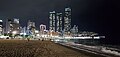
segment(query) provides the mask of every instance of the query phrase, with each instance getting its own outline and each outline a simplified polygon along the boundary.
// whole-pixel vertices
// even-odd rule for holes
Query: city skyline
[[[48,21],[49,23],[46,23],[46,24],[45,23],[38,23],[39,25],[36,25],[37,22],[33,21],[32,19],[29,19],[27,20],[27,23],[24,23],[24,25],[20,25],[23,24],[23,22],[21,22],[22,20],[18,18],[9,18],[8,16],[6,19],[1,19],[1,21],[3,24],[2,25],[4,28],[8,28],[6,26],[9,26],[12,23],[14,22],[14,23],[18,23],[20,27],[28,27],[29,28],[30,25],[29,24],[31,24],[34,25],[35,29],[39,29],[39,27],[38,26],[42,24],[45,24],[46,25],[46,24],[49,24],[47,30],[54,30],[55,31],[61,32],[62,30],[65,30],[65,31],[70,31],[70,30],[72,27],[71,27],[71,8],[70,7],[64,8],[64,13],[61,13],[61,12],[56,12],[56,11],[49,12],[49,15],[48,18],[49,18],[49,21]],[[54,26],[54,28],[50,28],[51,27],[51,25]],[[52,23],[49,22],[52,22]],[[9,23],[9,22],[11,22]],[[31,20],[32,20],[32,21]],[[69,27],[69,28],[68,28]]]
[[[37,23],[36,24],[39,28],[39,25],[43,23],[43,24],[47,25],[47,29],[49,25],[48,26],[49,20],[48,22],[49,18],[48,19],[49,15],[49,12],[52,11],[62,12],[62,13],[64,12],[64,8],[67,7],[73,8],[72,9],[72,28],[74,24],[77,25],[78,25],[80,31],[92,31],[100,33],[101,35],[105,35],[107,37],[106,41],[111,42],[111,41],[114,42],[119,42],[119,38],[117,33],[119,33],[118,30],[119,30],[118,26],[117,26],[119,22],[118,21],[119,17],[120,18],[118,14],[119,14],[120,10],[119,12],[119,3],[116,1],[109,0],[109,1],[102,0],[98,1],[94,0],[90,1],[91,0],[74,0],[76,1],[70,0],[54,0],[50,1],[46,0],[39,0],[41,1],[37,0],[36,1],[28,0],[17,1],[15,0],[7,1],[1,0],[0,3],[0,19],[6,20],[4,19],[9,18],[16,18],[20,19],[20,22],[24,22],[21,24],[22,26],[26,24],[27,27],[27,20],[31,20]]]

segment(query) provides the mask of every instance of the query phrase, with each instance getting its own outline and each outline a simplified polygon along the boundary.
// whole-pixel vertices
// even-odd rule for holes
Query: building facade
[[[46,29],[46,25],[41,24],[40,27],[40,34],[44,34],[44,32]]]
[[[15,33],[18,34],[20,33],[20,26],[19,19],[14,19],[16,18],[12,19],[7,19],[6,22],[6,33],[9,34],[9,33],[12,34],[13,32],[17,32]]]
[[[28,22],[27,29],[31,31],[33,35],[34,33],[35,35],[35,22],[33,22],[29,20]]]
[[[62,21],[63,17],[62,19],[62,13],[57,13],[57,21],[56,19],[57,24],[56,29],[57,27],[57,32],[61,32],[63,27],[62,28],[63,24],[62,26]]]
[[[69,32],[71,28],[71,8],[65,8],[65,12],[64,21],[64,30],[65,32]]]
[[[6,32],[7,34],[10,33],[10,25],[12,21],[11,19],[6,19]]]
[[[56,20],[56,15],[55,11],[48,13],[50,14],[49,19],[50,23],[49,21],[49,30],[57,31],[56,30],[55,26],[56,22],[55,24]]]
[[[15,17],[13,22],[12,23],[13,28],[12,26],[12,32],[16,31],[16,34],[19,34],[20,32],[20,26],[19,19],[15,19]]]
[[[0,35],[3,34],[3,20],[0,20]]]
[[[6,22],[6,33],[8,34],[12,34],[13,26],[13,20],[11,19],[7,19]]]

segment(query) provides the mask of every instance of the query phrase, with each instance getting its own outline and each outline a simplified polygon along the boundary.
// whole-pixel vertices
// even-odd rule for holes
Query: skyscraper
[[[31,31],[33,35],[34,33],[35,35],[35,22],[33,22],[29,20],[28,23],[27,29]]]
[[[16,31],[18,35],[20,32],[20,26],[19,19],[14,18],[14,20],[11,24],[13,25],[12,29],[12,33],[14,31]]]
[[[7,19],[6,22],[6,33],[8,33],[12,34],[14,31],[17,32],[18,35],[20,32],[20,28],[19,19],[14,19],[16,18],[12,19]]]
[[[58,32],[61,32],[62,30],[62,21],[63,17],[62,19],[62,13],[57,13],[57,22],[56,20],[57,24],[57,28],[56,26]]]
[[[6,33],[10,33],[11,32],[12,24],[12,20],[10,19],[6,19]]]
[[[64,28],[65,32],[69,32],[71,28],[71,8],[65,8],[65,12],[64,21]]]
[[[0,36],[2,34],[3,30],[3,22],[4,21],[0,20]]]
[[[55,24],[56,19],[56,15],[55,11],[51,12],[50,11],[49,22],[50,20],[49,26],[49,30],[51,30],[56,31]]]

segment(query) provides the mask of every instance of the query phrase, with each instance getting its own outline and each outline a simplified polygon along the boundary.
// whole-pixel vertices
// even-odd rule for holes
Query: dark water
[[[89,39],[84,39],[86,40],[82,39],[83,40],[79,39],[72,39],[68,40],[70,42],[74,42],[75,43],[88,45],[100,46],[104,46],[114,48],[120,49],[120,45],[116,45],[118,44],[104,42],[103,39],[93,39],[95,40]]]

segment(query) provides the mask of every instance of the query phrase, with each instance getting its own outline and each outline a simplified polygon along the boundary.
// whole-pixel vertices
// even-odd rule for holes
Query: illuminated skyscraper
[[[62,13],[57,13],[57,22],[56,20],[57,24],[57,28],[56,26],[58,32],[61,32],[62,30]]]
[[[64,21],[64,28],[65,32],[69,32],[71,28],[71,8],[65,8],[65,12]]]
[[[27,29],[31,31],[33,35],[34,33],[35,35],[35,22],[31,22],[29,19]]]
[[[6,33],[10,33],[13,26],[12,24],[12,20],[10,19],[6,19]]]
[[[10,33],[10,34],[14,31],[16,31],[18,35],[20,32],[20,28],[19,19],[14,19],[16,18],[12,19],[7,19],[6,22],[6,33]]]
[[[56,30],[55,25],[56,15],[55,11],[51,12],[50,11],[50,16],[49,17],[50,21],[49,26],[49,30],[57,31]]]
[[[14,21],[11,23],[13,27],[12,28],[12,32],[15,31],[16,31],[18,35],[20,32],[20,28],[19,19],[14,18]]]
[[[0,20],[0,36],[2,34],[3,30],[3,22],[4,21]]]

